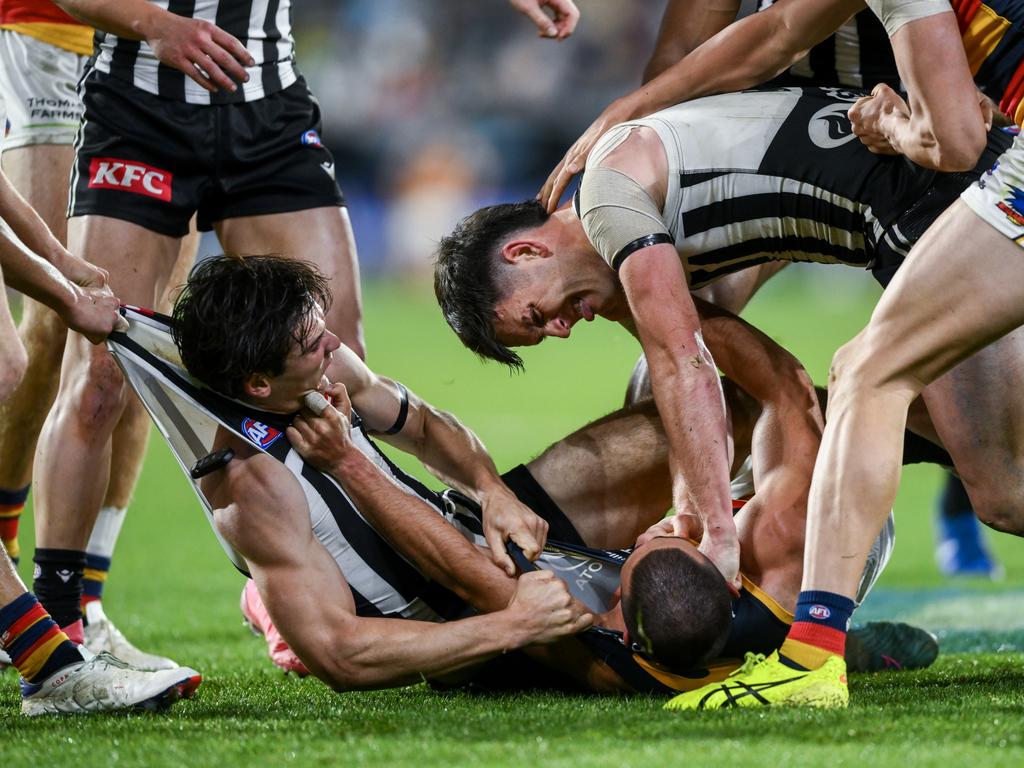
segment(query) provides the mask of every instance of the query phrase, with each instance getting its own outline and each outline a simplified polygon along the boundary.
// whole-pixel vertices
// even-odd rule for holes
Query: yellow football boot
[[[665,704],[665,709],[676,710],[771,706],[809,706],[825,708],[846,707],[849,699],[845,660],[838,656],[831,656],[822,668],[808,671],[796,670],[780,662],[777,651],[766,658],[763,654],[747,653],[744,664],[724,680],[678,695]]]

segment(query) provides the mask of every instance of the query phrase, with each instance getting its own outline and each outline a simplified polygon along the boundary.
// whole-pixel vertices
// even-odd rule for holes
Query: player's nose
[[[572,324],[560,317],[554,317],[545,325],[545,335],[563,338],[567,338],[570,336]]]

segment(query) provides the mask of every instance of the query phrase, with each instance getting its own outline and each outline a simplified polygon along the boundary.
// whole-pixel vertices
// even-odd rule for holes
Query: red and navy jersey
[[[1000,109],[1020,125],[1024,119],[1024,28],[1024,0],[950,0],[956,15],[972,75],[981,90],[999,104]]]

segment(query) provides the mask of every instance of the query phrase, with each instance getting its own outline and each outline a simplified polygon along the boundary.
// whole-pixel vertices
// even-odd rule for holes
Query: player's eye
[[[531,322],[537,327],[541,328],[545,325],[544,319],[542,315],[535,307],[530,307],[530,314]]]

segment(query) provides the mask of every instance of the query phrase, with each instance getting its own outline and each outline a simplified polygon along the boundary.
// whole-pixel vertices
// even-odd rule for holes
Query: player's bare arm
[[[29,251],[21,244],[11,239],[7,234],[0,232],[0,261],[7,283],[13,288],[53,309],[69,327],[81,333],[93,343],[97,344],[104,340],[110,331],[124,322],[118,312],[119,303],[108,287],[102,285],[95,287],[82,287],[66,278],[55,266]]]
[[[244,67],[254,65],[254,60],[238,39],[208,21],[188,18],[171,13],[146,0],[55,0],[66,12],[99,29],[110,32],[122,38],[147,41],[160,61],[182,72],[208,91],[226,90],[235,91],[238,84],[249,80]]]
[[[377,688],[415,682],[423,676],[443,674],[527,644],[547,642],[586,625],[574,611],[565,587],[545,579],[523,578],[509,604],[497,612],[447,624],[358,617],[344,575],[311,531],[305,499],[296,479],[271,457],[256,453],[232,462],[208,489],[218,507],[215,516],[219,531],[246,559],[267,608],[285,639],[315,674],[337,690]]]
[[[669,0],[664,12],[653,52],[643,74],[643,83],[650,81],[735,20],[741,5],[741,0]]]
[[[439,479],[481,504],[485,537],[494,561],[510,575],[515,573],[514,564],[506,553],[505,542],[514,541],[531,560],[539,556],[547,537],[547,523],[522,503],[503,482],[490,455],[478,437],[452,414],[436,408],[392,380],[375,374],[347,348],[341,347],[335,352],[349,396],[368,429],[383,440],[416,457]]]
[[[909,99],[909,104],[884,83],[876,86],[871,95],[862,99],[851,108],[849,114],[853,130],[872,151],[903,154],[919,165],[941,171],[964,171],[974,167],[986,144],[986,134],[993,121],[989,105],[981,99],[970,73],[956,18],[952,10],[908,22],[890,34],[897,65]]]
[[[718,93],[742,90],[769,80],[803,57],[811,47],[829,35],[851,16],[865,7],[863,0],[780,0],[769,8],[733,23],[654,79],[608,106],[572,146],[546,180],[538,196],[549,211],[553,211],[573,176],[585,168],[590,153],[600,137],[611,127],[687,100]]]

